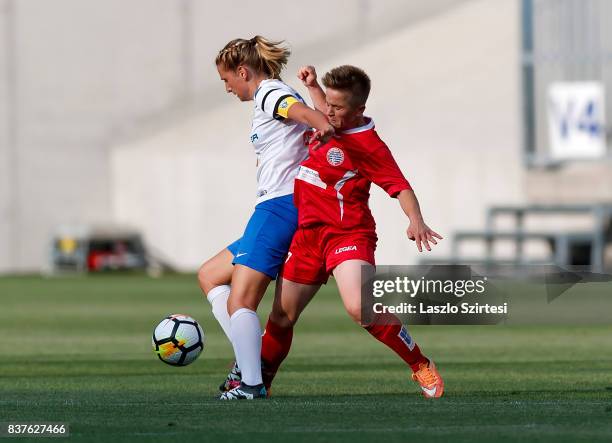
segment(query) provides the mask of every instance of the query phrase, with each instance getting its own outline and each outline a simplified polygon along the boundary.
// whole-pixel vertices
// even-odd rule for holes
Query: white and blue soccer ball
[[[190,364],[195,361],[204,349],[205,339],[204,331],[200,325],[196,320],[189,316],[181,314],[173,314],[163,319],[154,330],[152,340],[153,349],[161,361],[170,365],[177,366],[185,366]]]

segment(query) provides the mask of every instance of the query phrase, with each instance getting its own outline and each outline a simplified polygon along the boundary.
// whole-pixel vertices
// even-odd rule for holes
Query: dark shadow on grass
[[[211,359],[196,363],[188,367],[171,367],[153,359],[149,362],[138,360],[86,360],[70,361],[55,360],[47,362],[36,361],[36,367],[27,369],[32,373],[23,373],[22,365],[33,365],[28,360],[14,360],[7,364],[0,364],[0,370],[3,378],[25,379],[38,378],[77,378],[103,376],[114,376],[124,378],[147,376],[171,376],[173,377],[216,376],[223,378],[227,369],[227,359]],[[376,361],[363,361],[355,359],[355,362],[327,362],[323,364],[316,364],[309,360],[301,362],[286,362],[280,373],[337,373],[374,371],[378,374],[406,371],[406,366],[399,361],[392,363]],[[543,364],[549,369],[569,368],[573,369],[585,367],[599,369],[612,368],[612,360],[548,360],[521,362],[519,370],[515,361],[500,362],[490,361],[481,361],[477,363],[479,370],[487,369],[502,374],[542,370]],[[455,371],[464,369],[473,370],[475,362],[450,362],[438,361],[437,366],[442,372],[446,369]]]
[[[612,406],[612,394],[602,389],[537,390],[469,391],[446,391],[444,397],[434,400],[425,398],[416,390],[409,390],[399,393],[336,394],[325,395],[317,394],[296,394],[283,390],[275,390],[271,399],[251,402],[238,402],[245,407],[272,407],[279,403],[286,404],[319,403],[323,405],[334,406],[343,404],[353,406],[367,406],[382,405],[402,407],[407,404],[426,405],[434,408],[450,404],[489,404],[498,406],[512,406],[519,402],[527,404],[604,404]],[[174,405],[189,407],[200,405],[219,405],[234,404],[234,402],[222,402],[218,400],[218,394],[211,391],[201,392],[182,392],[175,398],[169,400],[167,392],[151,391],[124,392],[119,389],[103,391],[80,390],[79,392],[56,390],[46,395],[29,391],[12,390],[3,392],[3,398],[0,402],[0,411],[8,407],[21,408],[56,406],[70,409],[75,408],[88,407],[94,409],[103,409],[111,407],[127,407],[138,405],[148,406],[152,409],[165,408]],[[118,391],[123,393],[117,396]]]
[[[499,390],[455,391],[447,388],[443,397],[439,399],[426,399],[417,391],[410,391],[408,390],[404,393],[359,394],[355,395],[343,394],[336,394],[328,396],[314,395],[291,394],[290,392],[275,390],[272,399],[314,398],[327,399],[368,399],[375,398],[418,400],[427,403],[435,403],[441,401],[482,398],[489,398],[496,401],[503,399],[510,401],[515,401],[521,399],[534,402],[555,400],[564,401],[572,401],[576,400],[576,395],[601,394],[604,399],[609,399],[612,406],[612,393],[603,388],[577,389],[552,389],[530,390]]]

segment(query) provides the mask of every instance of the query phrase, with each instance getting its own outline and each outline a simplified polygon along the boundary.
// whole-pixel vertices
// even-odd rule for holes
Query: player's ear
[[[365,111],[366,108],[365,103],[364,105],[360,105],[357,109],[360,115],[363,115]]]
[[[243,65],[239,65],[236,70],[236,72],[241,79],[247,81],[249,76],[249,72],[247,68]]]

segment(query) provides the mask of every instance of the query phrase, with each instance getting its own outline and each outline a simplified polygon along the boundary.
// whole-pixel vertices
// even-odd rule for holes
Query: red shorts
[[[295,233],[290,246],[287,258],[281,272],[281,277],[294,282],[304,284],[319,284],[326,283],[333,269],[344,261],[357,259],[366,261],[375,266],[374,252],[376,248],[377,238],[376,233],[371,230],[359,230],[345,231],[323,225],[310,227],[299,227]]]

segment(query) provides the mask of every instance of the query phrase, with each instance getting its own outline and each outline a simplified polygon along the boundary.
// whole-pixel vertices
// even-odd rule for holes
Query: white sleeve
[[[301,101],[289,90],[273,84],[262,87],[258,92],[255,98],[256,103],[265,114],[278,120],[284,120],[283,112],[279,113],[279,107],[287,98],[292,98],[291,102],[296,101]]]

